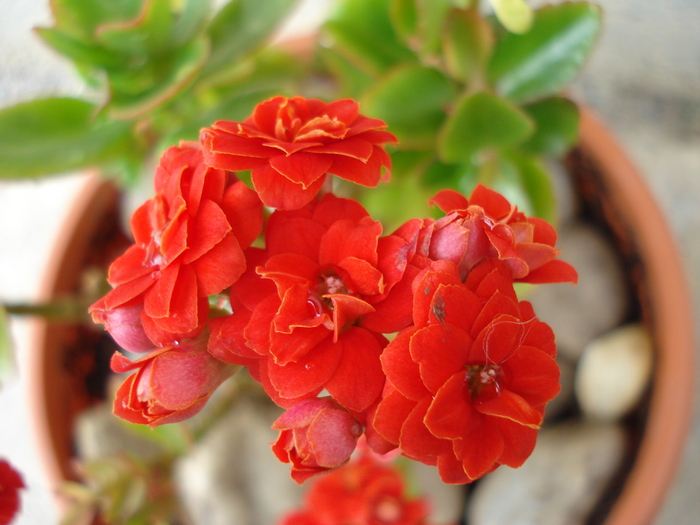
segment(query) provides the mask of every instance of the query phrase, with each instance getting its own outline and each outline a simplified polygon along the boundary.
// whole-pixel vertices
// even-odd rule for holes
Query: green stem
[[[72,298],[58,300],[41,303],[6,303],[2,305],[8,314],[14,315],[31,316],[37,316],[52,321],[71,323],[84,321],[88,319],[87,312],[88,304],[85,300]]]

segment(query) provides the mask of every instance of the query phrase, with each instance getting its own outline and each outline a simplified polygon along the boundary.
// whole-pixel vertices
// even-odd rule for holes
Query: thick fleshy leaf
[[[335,4],[332,15],[322,29],[332,35],[338,50],[342,53],[359,68],[368,73],[378,74],[401,62],[415,60],[413,52],[406,46],[398,40],[389,18],[389,6],[390,0],[344,0]]]
[[[239,63],[242,58],[255,50],[262,45],[285,18],[296,4],[298,0],[269,0],[262,10],[258,0],[231,0],[216,15],[209,26],[208,35],[211,41],[211,55],[206,67],[205,74],[213,73],[232,64]]]
[[[453,10],[450,14],[445,29],[442,34],[443,44],[443,52],[447,69],[452,77],[466,83],[470,82],[477,72],[481,70],[490,56],[494,43],[493,33],[487,22],[474,10]]]
[[[443,162],[452,163],[469,161],[474,154],[484,149],[511,147],[524,141],[534,132],[534,123],[520,108],[501,98],[488,92],[479,92],[472,94],[468,94],[459,101],[440,132],[438,143],[438,154]]]
[[[89,44],[84,41],[66,33],[57,28],[37,28],[35,31],[46,43],[62,54],[78,64],[89,67],[101,67],[106,69],[117,68],[124,65],[124,59],[119,54],[98,45],[93,44]]]
[[[87,37],[93,34],[99,25],[129,21],[137,17],[143,5],[143,0],[125,0],[116,2],[112,0],[94,0],[87,2],[80,0],[53,0],[50,5],[58,26],[71,34]]]
[[[559,97],[553,97],[534,103],[523,108],[526,112],[535,122],[536,130],[533,136],[525,143],[520,146],[530,152],[542,155],[560,156],[566,153],[575,143],[578,136],[579,114],[577,106],[570,100]]]
[[[150,0],[143,3],[143,7],[138,16],[129,21],[102,25],[95,34],[96,41],[111,50],[130,55],[145,56],[157,54],[168,50],[175,18],[172,13],[170,0]]]
[[[512,154],[507,157],[517,171],[520,184],[529,202],[534,215],[547,221],[555,221],[556,205],[554,191],[550,175],[546,172],[539,159],[533,156],[518,154]]]
[[[131,124],[115,122],[97,116],[97,107],[89,102],[68,98],[50,98],[19,104],[0,111],[0,178],[24,178],[57,173],[88,167],[113,160],[123,154],[131,147]]]
[[[433,0],[429,2],[416,1],[417,13],[417,24],[421,55],[426,59],[440,52],[441,37],[444,33],[446,24],[449,19],[451,14],[452,0]]]
[[[542,8],[535,13],[535,19],[530,31],[522,35],[507,32],[497,44],[488,67],[488,76],[499,94],[516,101],[531,101],[558,93],[576,74],[588,55],[600,28],[601,20],[601,11],[599,6],[583,2],[572,2]]]
[[[439,129],[445,119],[445,107],[450,104],[456,93],[450,81],[435,69],[419,65],[407,65],[392,71],[375,85],[364,102],[363,108],[368,114],[384,120],[403,146],[420,146],[427,147],[432,145]]]
[[[116,85],[112,82],[112,97],[106,109],[111,118],[126,121],[140,117],[170,100],[183,91],[186,87],[192,83],[206,63],[209,55],[209,44],[204,38],[194,41],[173,53],[169,58],[170,63],[168,68],[163,75],[154,82],[151,80],[147,89],[136,94],[130,93]]]

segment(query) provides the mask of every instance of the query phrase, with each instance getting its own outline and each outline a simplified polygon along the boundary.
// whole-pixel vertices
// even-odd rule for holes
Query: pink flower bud
[[[154,343],[150,340],[145,331],[141,319],[141,314],[143,310],[143,304],[137,304],[132,306],[117,308],[113,310],[103,310],[97,309],[92,311],[92,316],[94,321],[105,325],[105,329],[109,332],[117,344],[126,351],[139,353],[151,351],[155,348]]]
[[[362,434],[363,428],[359,421],[330,398],[315,398],[299,402],[287,411],[274,422],[272,428],[282,430],[278,439],[271,448],[280,461],[292,464],[292,478],[299,483],[317,474],[334,470],[347,463],[356,446],[358,439]]]
[[[157,349],[133,362],[118,353],[113,356],[111,364],[113,370],[119,373],[136,370],[134,374],[130,375],[117,391],[114,406],[114,414],[134,423],[147,424],[152,427],[167,423],[178,422],[187,419],[197,413],[202,408],[213,392],[223,382],[238,369],[213,357],[207,350],[208,332],[194,339],[185,341],[179,345]]]

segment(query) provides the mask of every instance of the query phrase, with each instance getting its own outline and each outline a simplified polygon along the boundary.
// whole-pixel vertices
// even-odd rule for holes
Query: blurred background
[[[700,3],[695,0],[671,0],[661,3],[651,0],[599,0],[604,12],[603,32],[584,74],[576,81],[572,95],[577,101],[588,104],[612,130],[646,178],[677,239],[694,299],[696,326],[700,326],[700,244],[700,71]],[[73,174],[41,181],[0,182],[0,298],[9,301],[28,301],[36,297],[41,276],[46,267],[53,240],[71,202],[85,181],[84,175]],[[66,62],[41,44],[30,29],[51,23],[47,0],[0,0],[0,108],[44,94],[80,95],[83,85]],[[26,357],[29,340],[29,322],[17,319],[11,327],[17,350],[18,372],[0,391],[0,456],[10,459],[24,475],[28,490],[24,492],[22,512],[17,521],[18,525],[57,524],[58,518],[36,451],[27,405]],[[694,421],[675,482],[655,523],[661,525],[697,523],[697,498],[700,490],[700,405],[696,401]],[[333,0],[307,0],[298,12],[292,31],[306,31],[320,22]]]

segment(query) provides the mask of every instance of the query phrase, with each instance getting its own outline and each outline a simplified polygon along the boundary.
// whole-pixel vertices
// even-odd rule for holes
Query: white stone
[[[475,489],[467,508],[468,524],[473,525],[583,525],[603,491],[620,464],[624,449],[624,433],[620,427],[614,424],[590,424],[574,422],[542,430],[535,451],[522,467],[515,469],[501,467],[484,478]]]
[[[302,488],[291,479],[288,464],[281,463],[273,454],[269,444],[277,439],[277,433],[269,427],[282,411],[268,401],[255,401],[247,398],[241,400],[197,445],[189,456],[181,458],[176,465],[176,480],[180,497],[196,525],[257,525],[277,523],[283,514],[300,506]]]
[[[652,369],[654,354],[653,343],[647,328],[638,324],[631,324],[616,329],[607,333],[593,341],[588,345],[578,364],[575,379],[575,392],[580,406],[584,414],[591,418],[606,421],[613,421],[626,415],[638,402],[648,385]]]
[[[463,486],[442,483],[436,467],[423,464],[416,461],[406,460],[406,467],[401,469],[406,473],[407,486],[415,489],[415,495],[428,499],[431,511],[428,522],[435,525],[445,525],[457,523],[463,512],[465,499],[465,491]]]

